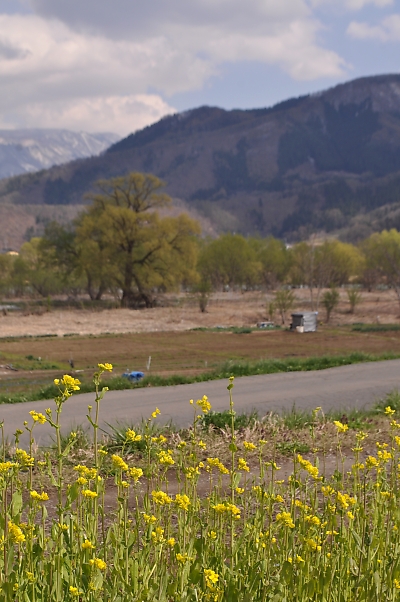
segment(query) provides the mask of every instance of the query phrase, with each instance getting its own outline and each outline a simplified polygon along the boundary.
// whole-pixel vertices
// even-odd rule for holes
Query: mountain
[[[154,173],[166,181],[166,191],[210,219],[217,231],[231,230],[249,234],[272,234],[295,240],[307,236],[313,231],[340,232],[350,240],[367,234],[374,229],[400,224],[400,74],[360,78],[319,93],[288,100],[270,108],[226,111],[215,107],[202,107],[168,117],[115,143],[101,156],[76,161],[41,172],[0,181],[0,201],[18,204],[68,205],[82,202],[83,196],[98,178],[107,178],[135,170]]]
[[[29,172],[33,172],[78,159],[98,155],[121,137],[113,133],[93,134],[57,129],[21,129],[17,130],[0,130],[0,179]]]

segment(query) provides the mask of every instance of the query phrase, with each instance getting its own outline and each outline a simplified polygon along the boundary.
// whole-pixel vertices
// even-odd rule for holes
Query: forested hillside
[[[93,189],[93,183],[100,178],[109,178],[135,171],[153,173],[167,183],[166,191],[173,197],[181,199],[211,220],[218,230],[264,235],[271,234],[289,239],[305,238],[313,231],[340,232],[348,241],[366,237],[374,230],[400,226],[400,74],[358,79],[317,94],[289,100],[267,109],[225,111],[219,108],[203,107],[168,117],[116,143],[102,156],[74,162],[36,174],[0,181],[0,200],[21,204],[67,205],[81,202],[85,194]]]

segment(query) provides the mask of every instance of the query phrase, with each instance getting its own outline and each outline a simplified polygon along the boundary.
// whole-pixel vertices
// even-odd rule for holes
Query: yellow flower
[[[36,412],[36,411],[33,410],[28,413],[33,417],[34,422],[39,422],[40,424],[44,424],[47,420],[45,416],[41,413]]]
[[[243,444],[244,448],[248,451],[253,451],[257,449],[255,444],[254,444],[250,442],[244,441]]]
[[[175,538],[172,537],[167,540],[167,545],[171,547],[174,547],[176,542]]]
[[[170,453],[165,451],[162,451],[158,453],[158,456],[160,464],[169,465],[174,465],[175,463]]]
[[[112,456],[112,462],[114,467],[124,471],[126,471],[128,470],[128,466],[121,457],[115,454],[113,455]]]
[[[30,497],[35,500],[40,501],[47,501],[49,498],[48,494],[46,492],[42,492],[40,495],[37,491],[33,490],[30,493]]]
[[[249,467],[247,463],[244,458],[239,458],[238,463],[238,468],[239,470],[243,470],[247,472],[249,472]]]
[[[215,540],[217,537],[217,533],[215,531],[211,530],[212,531],[208,532],[208,537],[213,540]]]
[[[175,504],[181,509],[187,511],[189,508],[191,502],[188,496],[184,494],[176,494],[175,499]]]
[[[107,566],[105,562],[102,559],[98,558],[94,558],[89,560],[89,564],[96,567],[97,568],[102,571],[106,570]]]
[[[316,543],[313,539],[308,539],[306,542],[309,548],[314,551],[321,551],[321,546]]]
[[[345,433],[348,429],[348,425],[346,425],[342,423],[339,421],[334,421],[334,425],[336,426],[338,434],[339,433]]]
[[[9,521],[8,524],[8,530],[10,538],[12,542],[18,544],[18,545],[24,542],[26,538],[22,531],[20,527],[11,521]]]
[[[161,413],[159,409],[157,407],[156,409],[151,415],[152,418],[155,418]]]
[[[206,583],[206,586],[211,589],[214,589],[215,584],[217,583],[219,579],[219,575],[211,569],[205,569],[204,571],[204,575]]]
[[[298,463],[299,462],[303,469],[307,471],[314,479],[318,479],[319,472],[318,468],[312,465],[309,461],[304,459],[299,453],[297,456]]]
[[[196,405],[197,405],[200,407],[204,414],[206,414],[210,411],[212,406],[211,405],[208,401],[208,398],[205,394],[202,398],[196,401]]]
[[[337,492],[337,501],[341,508],[343,509],[347,509],[349,505],[354,505],[356,502],[355,498],[353,498],[347,494],[346,493],[342,494],[341,492]]]
[[[320,525],[321,521],[320,521],[319,517],[318,517],[314,515],[306,515],[305,518],[305,520],[311,524],[318,526]]]
[[[379,465],[378,459],[372,456],[368,456],[365,462],[368,469],[369,468],[375,467]]]
[[[165,505],[171,504],[172,500],[165,492],[161,491],[156,491],[152,490],[152,496],[153,500],[156,504],[164,506]]]
[[[291,514],[288,512],[281,512],[283,513],[278,513],[276,516],[276,520],[280,523],[290,528],[294,528],[295,526]]]
[[[18,466],[17,463],[8,461],[6,462],[0,462],[0,475],[4,475],[3,476],[9,472],[12,469]]]
[[[65,387],[66,392],[71,393],[71,392],[80,390],[79,384],[80,385],[81,384],[79,380],[74,378],[69,375],[64,375],[62,379],[58,382],[61,384]]]
[[[389,416],[393,415],[394,413],[395,415],[395,410],[394,410],[389,406],[388,405],[385,409],[384,413]]]
[[[234,519],[238,520],[239,518],[240,520],[240,509],[236,506],[233,504],[226,502],[223,503],[219,503],[210,507],[220,514],[230,513]]]
[[[157,520],[157,518],[153,515],[149,515],[145,513],[143,515],[144,520],[146,523],[147,524],[154,524]]]
[[[229,474],[229,471],[218,458],[207,458],[207,465],[208,463],[207,469],[210,473],[211,468],[214,467],[218,468],[221,474]]]
[[[128,476],[133,479],[135,483],[143,476],[143,470],[140,468],[138,468],[132,467],[128,469]]]
[[[398,579],[394,579],[394,586],[396,589],[400,589],[400,581]]]
[[[236,487],[236,490],[235,488],[236,493],[240,495],[244,493],[244,488]]]
[[[393,457],[391,453],[386,451],[387,450],[379,450],[377,453],[378,457],[384,462],[388,462]]]
[[[133,430],[132,429],[128,429],[126,432],[126,440],[132,442],[136,442],[141,440],[142,439],[142,435],[138,434]]]
[[[156,530],[151,532],[151,536],[153,543],[163,543],[164,541],[164,529],[160,527],[157,527]]]
[[[111,372],[113,369],[113,365],[110,363],[98,363],[98,367],[100,371],[107,371]]]
[[[95,549],[95,547],[89,540],[85,539],[85,540],[82,544],[81,548],[85,550],[88,549]]]
[[[82,495],[87,498],[94,498],[98,497],[98,494],[95,492],[89,489],[87,489],[82,491]]]
[[[182,555],[184,554],[177,553],[179,554],[176,554],[176,559],[179,563],[184,564],[192,560],[193,559],[186,554]]]
[[[28,454],[25,450],[17,448],[15,451],[15,456],[19,464],[24,467],[30,467],[34,466],[34,458]]]
[[[77,587],[71,586],[70,585],[69,590],[70,594],[75,597],[79,596],[80,594],[80,593]]]

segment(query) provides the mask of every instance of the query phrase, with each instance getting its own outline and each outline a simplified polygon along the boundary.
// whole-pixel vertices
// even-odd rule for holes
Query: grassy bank
[[[358,363],[389,360],[400,358],[400,354],[396,353],[371,354],[357,352],[345,355],[329,355],[317,357],[303,358],[269,359],[252,362],[227,362],[215,369],[191,376],[176,374],[168,376],[149,375],[136,384],[131,384],[123,377],[112,377],[107,379],[106,383],[110,390],[119,390],[148,387],[170,386],[223,379],[232,376],[236,377],[280,373],[304,371],[320,370]],[[57,393],[57,388],[54,384],[38,388],[31,391],[11,394],[5,393],[0,394],[0,404],[28,402],[54,398]],[[83,380],[80,387],[80,393],[94,392],[93,382]]]

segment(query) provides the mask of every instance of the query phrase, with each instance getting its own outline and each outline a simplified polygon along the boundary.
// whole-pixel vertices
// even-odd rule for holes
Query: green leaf
[[[22,499],[22,495],[21,491],[15,491],[12,497],[12,518],[16,516],[21,512],[23,503]]]
[[[69,487],[67,495],[67,506],[69,506],[77,499],[79,492],[79,484],[75,483]]]

